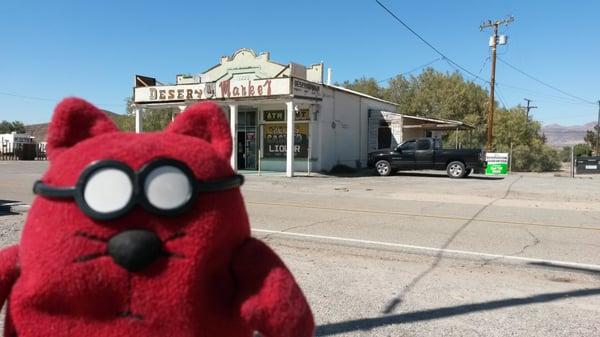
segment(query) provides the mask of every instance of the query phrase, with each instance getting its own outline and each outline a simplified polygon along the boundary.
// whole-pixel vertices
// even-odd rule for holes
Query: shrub
[[[521,145],[517,146],[513,149],[512,168],[513,171],[529,172],[536,172],[555,171],[561,168],[560,157],[558,151],[545,144],[534,144],[532,145]]]

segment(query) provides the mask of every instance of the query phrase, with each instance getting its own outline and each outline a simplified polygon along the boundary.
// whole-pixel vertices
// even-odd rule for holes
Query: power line
[[[485,66],[490,59],[491,57],[489,56],[485,58],[483,63],[477,75],[480,76]]]
[[[430,65],[443,59],[443,58],[439,57],[441,58],[437,58],[427,63],[414,68],[406,72],[404,72],[394,76],[378,81],[377,83],[388,81],[398,76],[402,76],[407,75]]]
[[[507,105],[504,99],[503,100],[503,96],[500,91],[499,88],[496,87],[495,89],[498,95],[498,97],[500,101],[503,106],[504,109],[507,109]]]
[[[489,85],[490,81],[484,79],[465,68],[451,59],[434,46],[414,30],[393,12],[378,0],[375,2],[404,27],[435,52],[452,67],[456,68],[478,80],[479,80]],[[509,64],[498,56],[498,59],[505,64],[526,76],[550,88],[563,94],[576,99],[587,104],[591,104],[595,105],[596,103],[568,93],[544,82]],[[496,83],[506,87],[512,87],[521,90],[529,90],[502,83]],[[576,104],[573,102],[565,102],[567,103]]]
[[[506,89],[511,89],[523,92],[535,94],[539,96],[546,97],[545,101],[546,100],[562,103],[576,105],[582,105],[589,106],[589,104],[563,96],[559,96],[540,92],[533,90],[511,85],[501,82],[496,81],[496,85],[502,87]]]
[[[549,84],[531,75],[511,64],[499,57],[497,59],[514,70],[531,79],[545,86],[561,93],[565,95],[576,99],[586,103],[595,105],[596,103],[593,102],[580,97],[569,93],[556,87]]]
[[[435,47],[415,31],[402,20],[394,13],[384,5],[378,0],[375,0],[377,4],[381,7],[387,12],[397,21],[424,43],[444,59],[444,60],[465,72],[478,79],[481,79],[476,75],[451,59]]]
[[[5,92],[0,92],[0,95],[8,96],[18,98],[33,100],[52,102],[59,102],[62,100],[60,99],[56,99],[39,97],[33,96],[23,95]],[[125,103],[118,104],[110,103],[95,103],[96,105],[107,106],[123,106]]]
[[[27,99],[33,100],[48,101],[53,102],[57,102],[58,100],[46,98],[44,98],[32,96],[19,95],[5,92],[0,92],[0,95],[8,96],[13,97]]]

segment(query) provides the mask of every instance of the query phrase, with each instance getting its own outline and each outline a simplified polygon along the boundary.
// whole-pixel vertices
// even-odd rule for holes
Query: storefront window
[[[276,124],[265,124],[263,130],[264,158],[286,158],[287,129],[287,125],[283,123],[278,123]],[[309,123],[295,123],[294,148],[294,154],[295,158],[308,158],[309,129]]]

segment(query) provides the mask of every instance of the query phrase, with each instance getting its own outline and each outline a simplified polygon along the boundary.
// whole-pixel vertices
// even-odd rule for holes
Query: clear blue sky
[[[134,74],[152,75],[164,82],[174,82],[176,74],[201,72],[217,63],[220,57],[243,47],[270,52],[273,60],[283,63],[292,61],[307,65],[323,61],[333,68],[334,80],[339,82],[364,76],[384,79],[436,59],[437,55],[400,25],[372,0],[356,1],[147,1],[4,1],[0,6],[0,118],[34,123],[48,121],[56,101],[65,96],[78,95],[107,110],[125,112],[124,98],[131,95]],[[600,8],[600,1],[508,1],[404,1],[382,0],[390,9],[454,61],[485,78],[489,78],[489,62],[482,66],[489,54],[488,43],[489,31],[479,32],[482,20],[514,15],[517,20],[504,30],[509,36],[509,45],[499,49],[500,57],[542,80],[568,92],[594,102],[600,99],[600,26],[597,18]],[[531,98],[538,107],[532,114],[545,123],[580,124],[596,120],[598,105],[583,104],[541,85],[498,62],[497,76],[499,95],[508,107],[523,103],[523,97]],[[438,61],[432,65],[441,72],[454,70],[446,62]],[[42,98],[46,100],[10,96],[8,94]]]

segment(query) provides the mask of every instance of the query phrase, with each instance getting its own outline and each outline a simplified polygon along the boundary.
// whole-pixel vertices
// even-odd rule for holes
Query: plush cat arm
[[[19,275],[18,250],[18,246],[14,245],[4,249],[0,250],[0,308],[6,300],[10,292],[12,287]]]
[[[260,332],[265,337],[309,337],[314,335],[314,323],[312,314],[305,298],[290,272],[272,250],[258,240],[250,238],[245,243],[234,259],[233,268],[236,283],[238,287],[238,298],[239,312],[243,320],[253,329]]]

